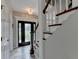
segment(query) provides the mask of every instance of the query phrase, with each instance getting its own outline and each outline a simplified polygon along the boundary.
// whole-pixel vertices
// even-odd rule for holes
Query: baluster
[[[49,23],[48,18],[49,20],[48,12],[46,15],[46,30],[48,31],[49,30],[48,27]]]
[[[57,23],[56,22],[56,17],[55,14],[56,16],[56,11],[54,9],[53,12],[53,24]]]
[[[66,0],[66,4],[65,7],[66,5],[66,10],[68,10],[68,0]]]
[[[60,3],[59,7],[60,5],[60,12],[62,12],[62,0],[59,0],[59,5]]]
[[[53,9],[54,9],[55,14],[57,14],[57,6],[56,2],[57,4],[56,0],[53,1],[55,1],[55,5]]]
[[[60,7],[57,9],[58,5],[57,5],[57,1],[55,0],[55,8],[54,9],[55,9],[53,13],[53,19],[54,21],[53,21],[53,24],[57,24],[58,23],[58,20],[56,16],[57,13],[59,12]],[[59,5],[60,6],[60,5]]]
[[[54,0],[55,2],[55,4],[53,8],[53,24],[51,25],[59,24],[59,20],[60,21],[58,16],[56,16],[56,14],[62,11],[62,3],[61,5],[62,1],[63,0],[56,1],[58,0]],[[59,7],[58,9],[56,8]],[[57,3],[58,3],[58,4],[57,5]]]
[[[44,28],[43,26],[43,31],[46,31],[47,30],[46,25],[47,25],[46,20],[46,15],[43,15],[44,19],[43,17],[43,24]]]

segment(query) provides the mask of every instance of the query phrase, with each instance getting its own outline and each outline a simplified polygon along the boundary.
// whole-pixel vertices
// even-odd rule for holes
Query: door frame
[[[24,21],[18,21],[18,47],[23,46],[25,46],[25,45],[21,45],[19,43],[19,23],[22,23],[31,24],[31,37],[31,42],[26,42],[28,43],[26,45],[28,45],[31,43],[32,46],[33,44],[33,38],[32,33],[34,30],[34,26],[32,26],[33,25],[37,26],[36,25],[36,22]],[[24,39],[25,39],[25,38],[24,37]]]

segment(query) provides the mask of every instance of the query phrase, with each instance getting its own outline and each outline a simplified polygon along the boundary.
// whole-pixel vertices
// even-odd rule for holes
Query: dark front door
[[[34,23],[30,22],[19,21],[18,24],[18,39],[19,37],[18,41],[18,45],[21,46],[30,45],[32,38],[33,40],[31,32],[33,32],[34,26],[33,28],[33,24]]]

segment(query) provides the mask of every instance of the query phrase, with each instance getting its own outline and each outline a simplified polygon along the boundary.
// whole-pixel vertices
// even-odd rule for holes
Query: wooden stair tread
[[[43,40],[46,40],[46,38],[43,38]]]
[[[48,32],[43,32],[44,34],[48,34],[52,35],[54,33]]]
[[[50,27],[55,26],[61,26],[63,24],[60,23],[58,24],[47,25]]]

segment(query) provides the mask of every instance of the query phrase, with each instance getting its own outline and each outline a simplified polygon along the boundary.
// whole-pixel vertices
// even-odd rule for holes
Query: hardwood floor
[[[30,46],[25,46],[21,47],[17,49],[14,50],[11,54],[11,55],[10,59],[35,59],[33,55],[32,57],[30,54]]]

